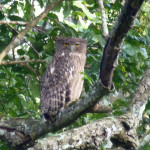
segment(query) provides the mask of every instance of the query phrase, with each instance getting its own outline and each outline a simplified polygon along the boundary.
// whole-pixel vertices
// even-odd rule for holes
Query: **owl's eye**
[[[70,44],[68,43],[64,43],[64,46],[68,46]]]
[[[75,44],[76,47],[79,47],[79,44]]]

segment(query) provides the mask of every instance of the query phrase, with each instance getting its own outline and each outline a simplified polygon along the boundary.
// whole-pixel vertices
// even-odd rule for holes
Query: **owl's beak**
[[[71,51],[72,53],[75,49],[75,45],[71,45]]]

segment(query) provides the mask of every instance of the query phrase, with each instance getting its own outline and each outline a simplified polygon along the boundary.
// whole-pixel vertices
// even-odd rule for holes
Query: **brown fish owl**
[[[44,119],[54,121],[58,113],[65,108],[65,106],[75,100],[79,99],[80,96],[82,91],[83,85],[83,74],[80,73],[84,72],[84,69],[86,59],[87,43],[85,39],[77,38],[58,38],[56,41],[56,52],[50,65],[48,66],[44,75],[41,82],[41,111],[42,119]]]

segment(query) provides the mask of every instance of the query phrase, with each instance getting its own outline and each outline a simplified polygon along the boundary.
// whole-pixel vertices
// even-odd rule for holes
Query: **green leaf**
[[[136,18],[134,22],[135,25],[139,26],[140,24],[139,20]]]
[[[139,50],[138,48],[129,44],[126,44],[122,46],[122,48],[123,52],[124,52],[130,56],[134,56]]]
[[[45,61],[47,65],[51,63],[49,62],[51,62],[53,57],[52,56],[48,56],[45,60]]]
[[[41,8],[43,8],[44,5],[43,0],[37,0],[39,3]]]
[[[0,20],[4,19],[5,16],[4,15],[0,10]]]
[[[29,0],[25,0],[24,14],[24,16],[25,20],[29,21],[31,16],[30,15],[31,5]]]
[[[145,48],[140,48],[140,52],[145,58],[146,60],[148,57],[148,56],[147,52]]]
[[[25,51],[21,49],[18,49],[17,52],[19,55],[24,55],[25,53]]]
[[[10,20],[15,21],[24,21],[24,19],[18,16],[14,15],[10,15],[9,18]]]
[[[83,18],[85,17],[85,13],[78,11],[75,12],[75,13]]]
[[[106,42],[105,41],[105,40],[101,35],[97,35],[97,38],[101,46],[104,48]]]
[[[30,88],[33,96],[36,97],[40,97],[40,87],[39,82],[36,81],[38,80],[32,79],[29,84],[29,88]]]
[[[54,19],[59,20],[57,15],[53,13],[49,13],[47,16],[51,19]]]
[[[91,31],[87,31],[83,36],[84,40],[85,39],[91,40],[93,38],[92,33]]]
[[[87,79],[92,86],[92,82],[90,77],[86,74],[82,72],[80,73],[84,75],[83,79]]]
[[[33,59],[35,58],[35,56],[32,50],[30,49],[27,53],[30,58]]]
[[[18,8],[17,10],[18,2],[16,1],[14,1],[11,6],[11,7],[8,11],[9,14],[18,13]]]
[[[75,0],[74,5],[82,9],[83,12],[85,13],[89,20],[91,20],[91,21],[95,19],[96,17],[96,15],[91,13],[90,12],[87,8],[88,7],[85,7],[84,3],[83,5],[81,1],[76,1]]]

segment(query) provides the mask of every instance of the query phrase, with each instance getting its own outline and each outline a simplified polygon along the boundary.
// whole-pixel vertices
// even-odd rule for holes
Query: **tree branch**
[[[52,3],[49,3],[44,11],[38,16],[30,22],[29,23],[24,30],[19,33],[11,42],[2,52],[0,55],[0,61],[1,63],[3,59],[12,48],[16,46],[19,42],[32,27],[34,26],[49,13],[49,11],[53,9],[57,5],[64,0],[56,0]]]
[[[0,21],[0,24],[5,24],[9,25],[9,24],[22,25],[24,26],[28,24],[30,22],[17,21]],[[38,30],[43,33],[47,32],[45,31],[47,30],[42,27],[37,25],[35,25],[34,28]],[[32,28],[33,28],[34,27],[32,27]]]
[[[104,49],[104,51],[101,63],[100,72],[100,78],[103,85],[105,87],[109,89],[113,89],[112,76],[113,78],[113,72],[117,65],[118,61],[117,57],[120,50],[120,47],[122,43],[124,38],[128,31],[131,27],[138,11],[144,0],[126,0],[125,4],[122,9],[121,13],[117,19],[108,39]]]
[[[29,63],[45,63],[45,60],[18,60],[16,61],[4,61],[0,62],[0,65],[9,65],[16,64]]]
[[[134,147],[134,148],[138,145],[138,141],[136,133],[136,129],[139,125],[139,123],[142,118],[142,114],[145,108],[146,103],[149,96],[150,86],[150,66],[146,71],[141,82],[139,86],[133,95],[132,100],[129,111],[126,114],[119,117],[111,117],[107,118],[94,122],[73,130],[62,133],[60,135],[47,138],[48,142],[43,141],[43,146],[48,147],[52,150],[57,148],[57,146],[62,147],[63,150],[67,146],[67,148],[76,148],[81,147],[83,148],[92,147],[96,148],[100,146],[102,142],[107,141],[111,139],[112,142]],[[58,116],[56,122],[52,123],[48,122],[43,123],[43,122],[37,120],[27,119],[17,119],[11,118],[6,121],[3,117],[0,121],[0,139],[8,143],[16,149],[22,149],[25,144],[32,142],[36,139],[49,132],[50,131],[56,131],[64,127],[69,124],[80,115],[85,112],[85,110],[92,106],[102,97],[107,93],[105,89],[97,83],[96,86],[92,90],[89,95],[86,95],[83,99],[79,101],[75,104],[68,108],[60,114]],[[35,147],[42,147],[40,141]],[[65,136],[66,134],[66,138],[61,138]],[[116,140],[119,139],[119,141]]]
[[[31,3],[30,16],[30,23],[33,19],[33,14],[34,4],[34,0],[32,0]]]
[[[101,86],[100,85],[99,81],[91,90],[91,92],[87,95],[85,95],[83,99],[78,101],[74,104],[72,106],[68,107],[62,112],[59,114],[55,122],[54,123],[48,122],[43,123],[43,122],[39,120],[25,119],[17,119],[11,118],[8,120],[4,120],[3,117],[0,121],[0,131],[5,134],[0,135],[0,139],[6,142],[10,145],[16,149],[23,149],[24,146],[26,146],[26,144],[32,142],[40,137],[45,134],[51,131],[52,132],[59,130],[64,127],[68,125],[74,121],[74,120],[80,116],[88,109],[92,106],[94,106],[102,97],[108,93],[108,90],[107,90]],[[10,136],[12,134],[15,136]]]
[[[0,24],[11,24],[22,25],[26,25],[30,22],[17,21],[0,21]]]
[[[101,12],[102,23],[103,33],[104,38],[107,39],[109,33],[107,25],[106,16],[104,7],[103,2],[103,0],[98,0],[99,7]]]
[[[118,146],[121,146],[126,148],[131,149],[131,147],[135,150],[139,143],[137,133],[136,135],[136,130],[139,125],[139,123],[142,119],[142,115],[149,97],[150,85],[150,66],[145,72],[142,80],[139,86],[133,95],[132,100],[132,102],[130,106],[130,110],[125,114],[121,116],[117,117],[110,117],[102,119],[98,121],[93,122],[73,130],[67,131],[55,136],[51,137],[47,137],[41,140],[39,140],[37,144],[32,148],[29,149],[32,150],[41,150],[48,149],[48,146],[50,150],[60,149],[64,150],[69,149],[99,149],[103,142],[110,142],[109,139],[114,144]]]

